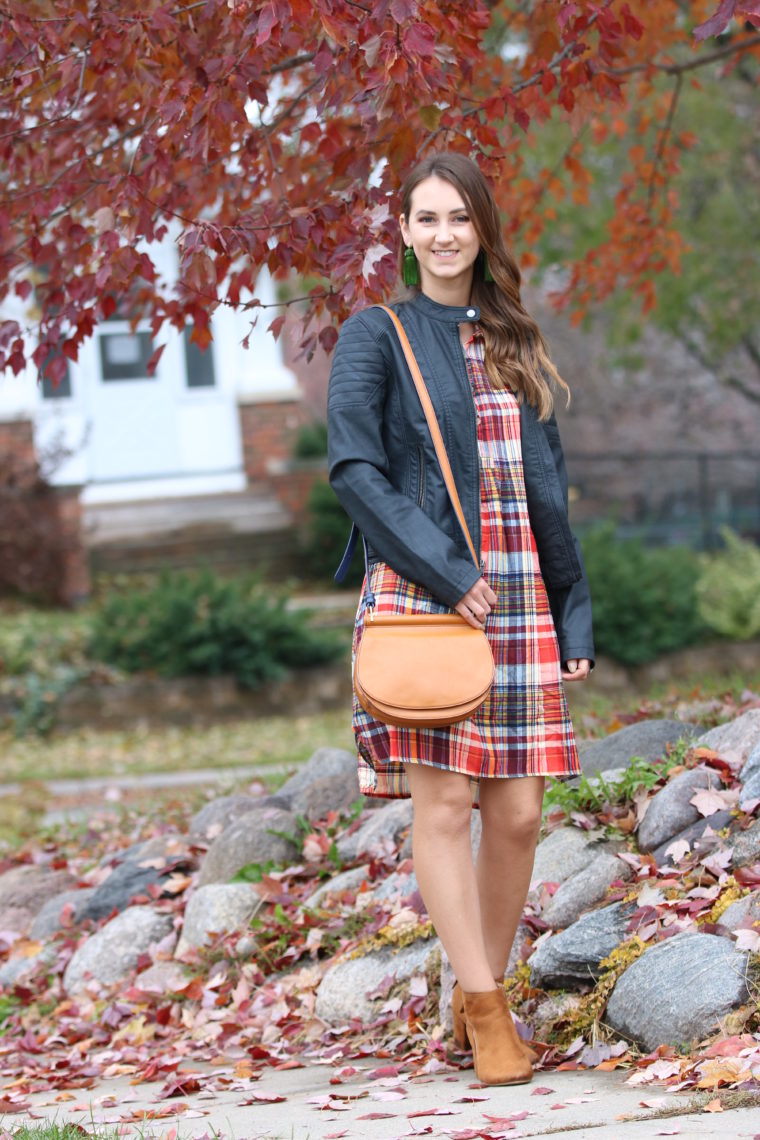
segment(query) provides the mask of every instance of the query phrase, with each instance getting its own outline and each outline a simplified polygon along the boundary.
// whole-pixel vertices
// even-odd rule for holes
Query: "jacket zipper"
[[[424,453],[422,445],[418,443],[417,447],[419,470],[419,482],[417,500],[418,505],[421,509],[424,505],[426,485],[426,477]]]
[[[482,556],[481,543],[482,539],[480,519],[481,467],[477,436],[477,415],[467,372],[467,364],[464,351],[459,334],[458,326],[454,326],[454,335],[461,354],[461,361],[464,374],[463,381],[466,391],[469,397],[472,416],[472,422],[474,429],[474,451],[478,473],[478,509],[476,513],[475,523],[476,531],[472,538],[478,559],[481,572],[485,571],[485,561]],[[462,373],[460,369],[460,382],[462,382]]]

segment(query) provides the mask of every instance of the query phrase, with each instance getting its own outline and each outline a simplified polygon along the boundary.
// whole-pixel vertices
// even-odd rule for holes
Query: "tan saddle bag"
[[[354,663],[353,682],[357,698],[364,709],[381,722],[406,727],[441,727],[461,721],[472,715],[486,700],[493,681],[494,663],[490,645],[484,631],[472,627],[458,614],[375,614],[375,599],[370,587],[367,550],[365,541],[366,591],[365,622]],[[441,434],[426,387],[404,329],[395,313],[381,305],[393,320],[426,416],[437,455],[450,497],[476,566],[480,566],[466,523]]]

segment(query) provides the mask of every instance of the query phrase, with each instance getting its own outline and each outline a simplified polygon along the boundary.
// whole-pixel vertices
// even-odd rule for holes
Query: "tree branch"
[[[682,330],[677,333],[679,339],[682,343],[698,362],[717,382],[735,390],[752,402],[760,404],[760,388],[754,388],[743,379],[734,373],[722,376],[714,362],[710,359],[696,340]],[[743,347],[754,364],[760,369],[760,351],[747,334],[741,341]]]
[[[624,68],[606,68],[601,74],[620,75],[627,75],[637,72],[648,71],[651,67],[669,74],[682,74],[699,68],[713,62],[760,45],[760,33],[749,37],[734,44],[730,44],[698,58],[683,63],[673,64],[660,63],[653,61]]]
[[[266,134],[273,133],[290,115],[295,108],[301,102],[317,87],[322,83],[322,77],[318,76],[292,99],[290,103],[268,124],[262,124],[262,128]]]
[[[7,138],[15,138],[53,125],[67,120],[73,115],[80,103],[82,94],[88,54],[86,50],[82,53],[82,60],[79,78],[78,88],[74,103],[66,113],[53,118],[41,120],[32,125],[15,129],[0,136],[0,141]]]
[[[0,199],[0,204],[7,205],[27,197],[33,197],[55,186],[61,179],[78,165],[91,162],[128,139],[139,133],[142,128],[135,125],[110,142],[105,144],[93,153],[74,160],[65,167],[48,183],[43,187],[35,186],[25,192],[21,192]]]
[[[580,41],[576,39],[566,44],[562,51],[556,54],[546,66],[527,79],[516,84],[509,88],[509,93],[514,95],[540,83],[545,73],[556,70],[575,48]],[[583,35],[591,28],[598,18],[598,13],[592,13],[583,31]],[[481,104],[477,103],[463,114],[468,115],[476,113],[480,110]],[[613,0],[607,0],[604,6],[609,7]]]
[[[739,392],[747,399],[754,403],[760,404],[760,391],[754,390],[743,380],[739,377],[733,374],[726,377],[723,382],[727,386]]]
[[[647,207],[651,210],[655,194],[655,175],[663,157],[666,141],[671,131],[683,81],[683,77],[680,72],[676,77],[676,82],[673,90],[666,120],[661,131],[650,177],[647,194]]]
[[[303,53],[290,59],[283,61],[282,63],[273,65],[266,73],[270,75],[293,69],[314,59],[317,53],[313,52]]]

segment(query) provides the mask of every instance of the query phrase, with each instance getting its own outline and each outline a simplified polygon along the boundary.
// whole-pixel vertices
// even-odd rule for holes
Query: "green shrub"
[[[296,439],[293,452],[295,459],[308,459],[321,458],[327,456],[327,426],[325,422],[315,421],[301,427]]]
[[[316,481],[311,490],[307,505],[308,517],[303,554],[310,575],[333,583],[333,576],[341,560],[351,529],[351,522],[328,483]],[[361,584],[364,572],[361,541],[359,541],[347,575],[342,585],[354,587]]]
[[[288,612],[285,597],[254,579],[221,579],[208,572],[164,574],[153,588],[113,596],[105,600],[95,613],[89,650],[95,658],[130,672],[153,671],[164,676],[233,674],[243,686],[252,688],[286,673],[290,667],[324,663],[340,655],[342,648],[331,635],[308,628],[304,611]]]
[[[752,542],[742,539],[728,527],[720,529],[726,548],[718,553],[703,556],[701,570],[696,588],[699,615],[709,628],[728,638],[739,640],[749,639],[760,634],[760,548]]]
[[[699,572],[699,556],[688,547],[668,547],[648,549],[638,540],[618,540],[613,525],[608,524],[587,533],[581,541],[591,589],[596,649],[599,653],[607,655],[626,665],[637,665],[654,659],[662,654],[697,642],[705,634],[705,625],[697,610],[696,585]]]

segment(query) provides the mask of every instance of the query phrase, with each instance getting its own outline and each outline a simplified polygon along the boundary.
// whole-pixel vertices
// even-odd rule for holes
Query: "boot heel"
[[[471,1048],[464,1017],[464,1001],[461,988],[456,981],[452,994],[453,1039],[456,1046],[462,1051],[466,1051]]]

